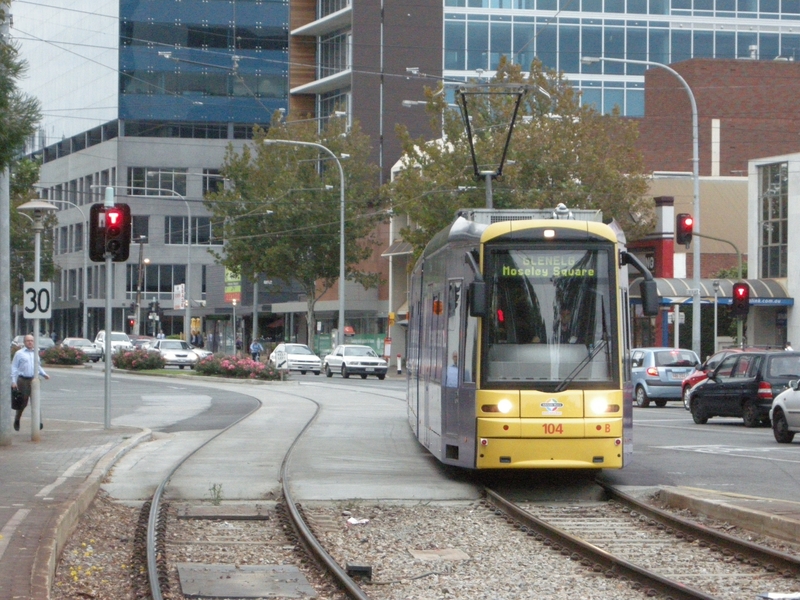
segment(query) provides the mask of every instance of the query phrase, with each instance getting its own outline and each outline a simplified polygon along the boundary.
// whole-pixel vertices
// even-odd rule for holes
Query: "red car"
[[[707,373],[714,370],[724,358],[734,353],[738,353],[743,351],[743,349],[737,348],[728,348],[717,352],[708,358],[682,381],[682,397],[685,410],[690,410],[689,401],[689,392],[693,386],[707,379]]]

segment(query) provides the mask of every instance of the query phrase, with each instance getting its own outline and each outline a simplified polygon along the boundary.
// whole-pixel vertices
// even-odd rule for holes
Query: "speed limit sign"
[[[29,319],[47,319],[51,318],[51,307],[52,289],[51,282],[25,282],[23,290],[23,308],[24,318]]]

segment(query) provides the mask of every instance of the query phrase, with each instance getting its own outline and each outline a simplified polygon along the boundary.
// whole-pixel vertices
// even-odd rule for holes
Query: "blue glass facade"
[[[242,124],[267,123],[274,111],[288,106],[288,0],[184,0],[176,3],[156,0],[123,0],[120,4],[120,46],[119,117],[134,124],[146,121],[171,122],[236,123]]]
[[[765,60],[800,58],[800,0],[445,0],[444,48],[443,59],[446,78],[474,77],[479,69],[488,72],[495,70],[501,56],[509,56],[526,70],[535,56],[546,66],[565,73],[583,93],[583,101],[609,112],[616,104],[629,116],[642,116],[644,111],[643,66],[609,62],[586,65],[579,62],[582,56],[635,59],[669,64],[692,58],[748,58],[753,56]]]

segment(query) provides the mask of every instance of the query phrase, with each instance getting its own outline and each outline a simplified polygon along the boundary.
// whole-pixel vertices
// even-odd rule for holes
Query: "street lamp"
[[[40,359],[39,352],[40,318],[33,318],[34,354],[34,365],[30,399],[31,409],[31,440],[35,442],[40,441],[40,425],[41,421],[40,404],[40,396],[39,363]],[[41,241],[41,233],[44,229],[43,220],[47,212],[56,211],[57,207],[50,203],[42,200],[31,200],[19,206],[17,210],[25,213],[30,212],[33,216],[33,228],[35,236],[34,277],[34,283],[40,283]]]
[[[88,338],[88,269],[89,223],[82,208],[73,202],[65,200],[51,200],[49,202],[67,204],[79,210],[85,224],[83,230],[83,268],[82,295],[83,299],[82,306],[82,336]]]
[[[459,104],[465,124],[473,165],[475,177],[479,179],[484,178],[486,185],[486,208],[493,209],[493,201],[492,180],[501,176],[517,114],[523,97],[527,91],[527,87],[516,84],[464,84],[458,90],[460,100]],[[489,96],[501,94],[515,97],[514,106],[501,156],[497,167],[493,169],[481,169],[478,163],[475,150],[475,142],[474,137],[478,130],[473,130],[469,108],[469,98],[476,96]],[[486,129],[491,131],[491,127],[487,124]]]
[[[310,142],[289,140],[267,139],[263,142],[268,145],[281,144],[311,147],[324,151],[334,159],[337,165],[339,171],[340,185],[340,253],[339,276],[339,304],[338,327],[336,345],[344,344],[345,310],[345,278],[346,274],[345,259],[345,182],[343,170],[340,160],[330,149],[320,144],[314,142]]]
[[[718,279],[713,280],[714,302],[714,353],[718,352],[718,296],[720,288],[720,283]]]
[[[699,133],[697,104],[693,92],[683,77],[676,71],[667,65],[653,61],[602,57],[592,57],[584,56],[580,61],[585,64],[592,64],[600,61],[635,64],[660,68],[669,72],[677,78],[688,94],[692,112],[693,168],[693,189],[694,232],[700,232],[700,195],[699,172]],[[700,290],[701,266],[700,256],[701,252],[700,239],[696,239],[693,251],[692,330],[692,349],[699,357],[701,353],[700,342],[701,322]]]

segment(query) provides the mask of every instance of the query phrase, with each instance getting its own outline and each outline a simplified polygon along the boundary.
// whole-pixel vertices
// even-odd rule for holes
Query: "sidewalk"
[[[116,460],[141,441],[150,438],[150,431],[131,428],[113,428],[105,430],[101,424],[72,421],[47,420],[39,443],[30,441],[30,422],[26,414],[22,420],[20,432],[12,432],[12,445],[0,446],[0,461],[2,476],[0,488],[0,582],[0,600],[23,599],[43,600],[48,597],[58,557],[76,521],[91,503],[102,481]]]

